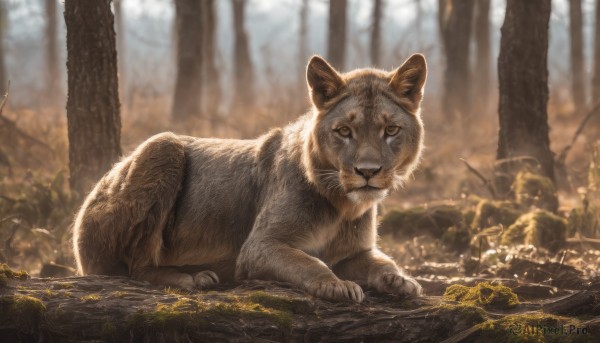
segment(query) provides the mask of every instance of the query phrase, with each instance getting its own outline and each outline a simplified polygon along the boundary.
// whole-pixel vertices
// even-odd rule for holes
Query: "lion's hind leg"
[[[123,266],[128,275],[133,276],[136,269],[159,266],[163,246],[163,231],[172,224],[174,216],[173,212],[176,200],[183,181],[185,165],[184,143],[173,133],[163,133],[152,137],[142,144],[128,157],[114,166],[112,170],[101,179],[90,194],[79,212],[74,225],[74,250],[79,272],[83,274],[100,274],[115,275],[115,265]]]

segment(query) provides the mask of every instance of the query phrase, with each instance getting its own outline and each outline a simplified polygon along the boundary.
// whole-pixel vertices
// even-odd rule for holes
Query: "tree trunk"
[[[414,2],[416,14],[415,17],[415,29],[418,51],[422,50],[423,42],[422,44],[423,32],[423,5],[421,0],[413,0]]]
[[[233,20],[235,40],[234,45],[234,69],[235,85],[234,108],[242,110],[253,105],[253,100],[254,94],[253,89],[254,71],[251,58],[248,35],[245,29],[245,12],[246,0],[232,0]]]
[[[593,103],[600,102],[600,1],[596,1],[595,20],[594,50],[594,61],[593,65],[594,73],[592,81]]]
[[[196,0],[179,0],[175,2],[177,26],[177,72],[172,109],[172,119],[177,122],[184,122],[200,115],[201,109],[202,65],[202,41],[203,37],[202,32],[202,23],[201,2]]]
[[[201,2],[204,7],[202,10],[203,18],[203,22],[204,76],[204,85],[205,91],[204,104],[205,112],[211,120],[211,125],[213,129],[216,125],[215,121],[219,114],[219,108],[221,101],[221,87],[219,71],[216,64],[217,54],[216,34],[217,20],[217,14],[215,8],[216,0],[205,0]]]
[[[304,90],[305,86],[305,73],[306,67],[308,60],[309,55],[308,40],[308,27],[309,5],[309,0],[302,0],[302,4],[300,9],[299,18],[299,34],[298,57],[299,81],[298,83]]]
[[[59,63],[58,41],[57,43],[58,34],[57,5],[56,0],[45,0],[46,22],[45,38],[46,42],[46,84],[47,90],[46,94],[50,102],[55,104],[60,102],[58,98],[61,93],[61,81]]]
[[[67,109],[69,150],[70,184],[72,189],[82,195],[108,170],[121,154],[120,141],[121,126],[117,74],[117,58],[115,42],[114,20],[110,5],[110,0],[89,1],[85,0],[66,0],[64,14],[67,31],[67,55],[68,89]]]
[[[371,33],[370,52],[371,62],[372,66],[376,67],[380,67],[381,61],[381,23],[383,8],[383,0],[373,0],[372,24]]]
[[[461,119],[464,123],[470,114],[470,104],[471,104],[469,63],[470,49],[470,41],[472,21],[474,4],[474,0],[439,0],[439,18],[440,30],[446,59],[444,80],[443,109],[447,112],[447,116],[450,123],[454,119]]]
[[[488,103],[491,90],[491,86],[492,78],[491,73],[492,69],[491,62],[491,51],[490,28],[489,15],[490,17],[490,0],[476,0],[475,34],[476,54],[475,72],[474,79],[475,83],[474,92],[475,101],[477,102],[477,112],[486,112],[490,107]]]
[[[7,28],[8,30],[8,10],[6,0],[0,0],[0,96],[2,96],[6,93],[7,89],[7,85],[8,79],[6,71],[5,60],[5,51],[4,44]]]
[[[347,22],[346,18],[347,6],[347,0],[330,0],[329,5],[328,45],[328,52],[327,54],[328,60],[333,66],[339,70],[344,70],[345,67],[347,32]]]
[[[499,92],[499,137],[497,155],[499,162],[497,166],[501,176],[497,180],[498,190],[502,193],[507,193],[512,182],[512,176],[516,167],[513,163],[505,163],[521,156],[530,156],[538,161],[541,173],[554,181],[553,156],[549,144],[547,113],[548,91],[548,74],[547,63],[549,19],[551,8],[551,0],[526,1],[518,0],[507,0],[505,20],[501,30],[500,54],[498,60]]]
[[[583,50],[583,38],[582,7],[582,0],[569,0],[569,13],[570,35],[570,53],[572,85],[572,97],[576,112],[580,112],[585,106],[585,94],[583,68],[584,63]]]
[[[123,101],[127,103],[128,97],[127,92],[126,75],[126,64],[125,41],[125,30],[123,18],[122,7],[123,0],[113,0],[114,11],[115,21],[116,39],[118,58],[119,84],[120,94]]]

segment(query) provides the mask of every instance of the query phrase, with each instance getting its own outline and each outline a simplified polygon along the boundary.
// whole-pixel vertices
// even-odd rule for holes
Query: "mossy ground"
[[[516,177],[513,186],[514,189],[516,202],[525,207],[535,207],[549,211],[554,212],[558,209],[558,199],[553,182],[547,177],[528,171],[520,171]]]
[[[479,231],[491,226],[500,225],[507,227],[516,221],[523,212],[517,203],[510,201],[481,200],[477,205],[474,216],[471,222],[471,227]]]
[[[24,333],[30,335],[34,335],[37,333],[41,320],[46,308],[42,301],[39,299],[31,296],[21,295],[8,295],[0,297],[0,323],[10,328],[14,328],[20,333]]]
[[[503,310],[513,308],[517,306],[520,303],[516,294],[508,287],[501,285],[493,285],[487,282],[483,282],[471,287],[456,284],[448,287],[445,292],[443,297],[447,300],[457,301],[462,304],[478,306],[490,309],[498,309]]]
[[[512,225],[504,232],[501,238],[501,243],[505,245],[530,244],[539,247],[545,248],[552,252],[557,252],[563,245],[566,239],[567,229],[567,223],[565,219],[544,210],[536,210],[523,215]]]
[[[27,272],[23,271],[18,271],[18,272],[11,269],[8,265],[4,264],[0,264],[0,287],[5,287],[8,285],[8,281],[11,279],[22,280],[26,280],[29,276]]]

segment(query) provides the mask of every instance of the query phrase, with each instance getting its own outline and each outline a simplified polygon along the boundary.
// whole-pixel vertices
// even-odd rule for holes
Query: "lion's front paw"
[[[398,273],[382,273],[376,277],[371,286],[383,293],[387,293],[407,295],[422,295],[422,288],[420,284],[414,279],[402,274]]]
[[[209,288],[219,283],[219,279],[216,273],[212,271],[208,270],[206,271],[199,272],[193,275],[194,284],[196,288],[202,289]]]
[[[317,297],[336,301],[351,300],[357,302],[362,302],[365,297],[361,287],[357,284],[351,281],[337,280],[330,280],[326,281],[317,281],[313,282],[307,287],[307,291],[311,294]]]

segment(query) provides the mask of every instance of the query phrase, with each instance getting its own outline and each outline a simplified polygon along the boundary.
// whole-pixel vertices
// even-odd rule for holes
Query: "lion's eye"
[[[388,136],[394,136],[398,134],[401,128],[398,126],[387,126],[385,129],[385,134]]]
[[[343,137],[350,137],[351,133],[351,132],[350,128],[346,127],[347,126],[343,126],[336,129],[337,133]]]

